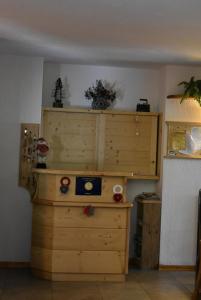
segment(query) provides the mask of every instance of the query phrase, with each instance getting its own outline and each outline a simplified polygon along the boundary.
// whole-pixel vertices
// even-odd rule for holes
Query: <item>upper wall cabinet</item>
[[[156,175],[156,163],[157,159],[156,155],[157,151],[157,131],[158,119],[156,115],[144,115],[134,114],[130,115],[118,114],[109,114],[105,116],[105,130],[104,147],[103,170],[130,171],[134,173],[134,175]]]
[[[42,134],[49,144],[50,150],[48,157],[48,167],[53,168],[77,170],[93,170],[123,172],[131,172],[136,176],[154,176],[158,175],[157,164],[158,137],[159,117],[159,113],[152,113],[126,112],[111,110],[102,111],[78,109],[61,109],[43,108],[42,125]]]

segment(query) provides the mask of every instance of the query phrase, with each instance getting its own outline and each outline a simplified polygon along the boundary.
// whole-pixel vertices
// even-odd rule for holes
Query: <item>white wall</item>
[[[0,261],[30,261],[31,222],[31,204],[29,194],[25,189],[18,187],[19,154],[20,132],[20,123],[27,122],[40,123],[42,96],[42,88],[43,60],[39,58],[29,58],[13,56],[0,56],[0,103],[1,107],[0,112],[0,138],[1,142],[0,153],[0,164],[1,168],[0,179],[0,189],[1,193],[0,208]]]
[[[91,103],[84,99],[84,91],[99,78],[105,79],[111,82],[116,82],[117,87],[121,89],[123,97],[116,104],[115,108],[129,109],[134,111],[139,98],[148,98],[150,102],[152,111],[165,110],[165,120],[201,121],[201,109],[193,102],[187,102],[180,105],[179,100],[165,100],[166,95],[180,92],[177,83],[183,80],[188,80],[193,75],[200,79],[201,69],[195,67],[169,66],[161,70],[157,69],[106,67],[71,65],[45,64],[43,77],[43,64],[42,59],[17,57],[13,56],[0,56],[0,98],[1,108],[0,112],[1,166],[0,185],[1,192],[0,211],[0,261],[28,261],[30,257],[31,207],[28,192],[18,186],[18,177],[20,126],[20,122],[40,122],[40,118],[42,91],[42,80],[43,82],[43,106],[52,106],[53,99],[51,93],[57,78],[61,76],[67,92],[68,99],[64,105],[81,106],[89,107]],[[164,160],[163,176],[161,181],[162,191],[162,211],[160,263],[178,265],[191,264],[195,263],[195,247],[197,219],[197,197],[200,186],[201,168],[199,160],[169,160]],[[156,191],[156,181],[128,181],[128,200],[133,201],[135,195],[144,191]],[[134,211],[132,215],[131,231],[130,256],[133,255]]]
[[[44,66],[44,72],[45,86],[43,90],[43,106],[52,106],[53,99],[51,95],[52,90],[55,86],[55,82],[58,77],[58,68],[60,68],[59,72],[63,82],[67,95],[68,101],[64,101],[65,106],[69,105],[74,106],[90,107],[91,103],[92,102],[84,98],[84,91],[90,86],[96,82],[96,79],[102,79],[115,84],[117,89],[120,93],[121,99],[116,101],[115,108],[127,109],[135,111],[137,102],[141,98],[146,98],[150,101],[152,111],[158,111],[159,103],[159,80],[160,76],[159,69],[153,68],[125,68],[115,67],[97,66],[75,65],[62,64],[58,66],[58,65],[47,63]],[[55,76],[53,75],[55,71]]]
[[[162,208],[161,231],[160,260],[160,264],[169,265],[192,265],[195,264],[197,224],[197,204],[198,192],[201,187],[201,160],[186,159],[164,159],[162,183]],[[180,99],[164,99],[165,103],[165,114],[164,119],[167,121],[178,121],[201,122],[201,109],[195,101],[188,100],[180,105]],[[197,79],[201,78],[201,68],[182,66],[169,66],[165,68],[165,91],[166,95],[173,94],[177,94],[182,92],[182,88],[176,85],[183,80],[189,81],[190,77],[194,75]],[[167,134],[165,129],[164,134],[164,150],[166,147],[166,142]]]

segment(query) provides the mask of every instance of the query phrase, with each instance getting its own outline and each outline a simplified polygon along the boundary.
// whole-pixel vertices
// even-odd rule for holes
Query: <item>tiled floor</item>
[[[32,277],[30,271],[25,269],[13,269],[2,270],[0,268],[0,300],[9,300],[13,299],[18,300],[95,300],[165,300],[180,300],[191,299],[192,289],[193,291],[194,276],[194,272],[187,272],[143,271],[130,271],[125,283],[78,283],[50,282]]]

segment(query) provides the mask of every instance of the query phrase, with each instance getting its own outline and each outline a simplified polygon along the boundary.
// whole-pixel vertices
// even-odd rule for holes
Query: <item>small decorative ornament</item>
[[[123,192],[123,186],[118,184],[117,184],[113,186],[113,193],[116,194],[120,193],[121,195]]]
[[[150,112],[150,104],[149,104],[147,99],[140,99],[140,103],[137,104],[136,111],[143,112]]]
[[[93,188],[93,183],[91,181],[87,181],[84,185],[85,190],[87,191],[91,191]]]
[[[53,107],[58,108],[63,108],[63,106],[62,99],[65,98],[64,94],[63,85],[61,79],[62,78],[58,78],[56,82],[55,89],[54,88],[53,93],[52,97],[53,96],[55,100],[53,103]]]
[[[70,182],[70,178],[68,177],[62,177],[60,181],[61,185],[64,185],[69,186],[71,181]]]
[[[94,206],[93,208],[91,205],[89,205],[83,208],[83,212],[85,215],[89,217],[89,216],[93,216],[95,212]]]
[[[62,177],[60,181],[61,186],[60,187],[60,192],[64,194],[66,194],[68,192],[70,183],[71,181],[69,177]]]
[[[41,137],[41,138],[38,139],[36,144],[37,158],[37,166],[35,167],[39,168],[43,168],[42,169],[46,168],[46,162],[47,156],[49,149],[48,145],[45,139]]]
[[[121,193],[117,193],[113,195],[113,200],[116,202],[122,202],[123,198],[123,195]]]

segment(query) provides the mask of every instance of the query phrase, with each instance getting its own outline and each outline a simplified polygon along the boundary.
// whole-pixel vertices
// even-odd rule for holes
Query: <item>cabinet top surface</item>
[[[89,206],[103,208],[132,208],[134,204],[127,201],[123,203],[106,203],[102,202],[102,203],[89,202],[85,201],[81,202],[60,201],[53,201],[41,199],[36,198],[32,200],[32,203],[44,205],[62,207],[67,207],[65,206],[72,207],[85,207],[89,205]]]
[[[43,107],[43,112],[61,112],[80,113],[84,113],[103,114],[119,114],[134,115],[138,115],[153,116],[157,116],[161,114],[157,112],[142,112],[130,111],[114,109],[100,110],[96,110],[88,108],[78,107],[61,108]]]
[[[161,200],[157,198],[153,199],[148,199],[136,198],[135,201],[139,203],[148,204],[161,204]]]
[[[40,174],[44,174],[63,175],[75,175],[94,176],[107,176],[128,177],[132,177],[134,173],[130,172],[118,172],[104,171],[78,170],[57,169],[39,169],[35,168],[31,171],[34,173]]]

